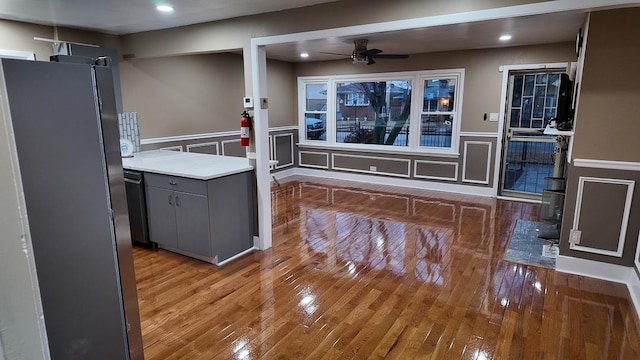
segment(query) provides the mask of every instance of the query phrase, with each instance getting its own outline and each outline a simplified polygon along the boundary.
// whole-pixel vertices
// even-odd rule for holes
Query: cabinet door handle
[[[177,185],[177,182],[173,180],[172,180],[168,182],[170,183],[168,184],[173,185]]]
[[[176,206],[180,207],[181,206],[179,196],[178,198],[177,194],[175,198]]]
[[[168,203],[173,206],[172,197],[172,196],[170,193],[168,196]]]

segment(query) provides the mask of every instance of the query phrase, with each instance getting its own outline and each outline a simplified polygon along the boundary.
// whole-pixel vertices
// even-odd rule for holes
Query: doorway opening
[[[541,200],[543,191],[548,186],[548,179],[554,177],[554,172],[556,145],[556,137],[552,135],[545,135],[543,132],[546,126],[556,116],[561,76],[565,69],[557,69],[545,70],[537,69],[512,71],[509,73],[505,122],[501,162],[501,172],[499,188],[499,194],[503,196],[535,200]]]

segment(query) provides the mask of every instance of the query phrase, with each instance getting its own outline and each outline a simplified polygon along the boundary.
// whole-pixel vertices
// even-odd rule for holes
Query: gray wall
[[[640,132],[640,72],[636,69],[640,61],[640,27],[637,22],[640,17],[640,8],[596,12],[591,14],[586,48],[584,68],[575,124],[575,134],[573,152],[574,158],[626,161],[640,161],[640,143],[637,136]]]
[[[640,62],[640,49],[637,44],[640,33],[637,21],[640,16],[640,8],[592,12],[586,44],[585,60],[576,116],[573,152],[573,160],[580,159],[614,161],[606,166],[620,167],[615,161],[625,161],[637,165],[640,160],[640,142],[637,138],[640,131],[640,72],[634,70]],[[565,201],[560,254],[628,266],[633,265],[640,227],[640,209],[638,184],[640,172],[636,171],[612,170],[570,166],[567,179],[567,193]],[[635,182],[628,225],[622,226],[621,218],[624,207],[624,197],[625,185],[589,183],[582,194],[576,194],[580,177],[594,177],[603,181],[629,180]],[[580,251],[571,250],[568,241],[578,200],[582,201],[579,229],[582,233],[587,248]],[[598,254],[588,251],[610,250],[616,246],[622,230],[626,232],[623,257]]]
[[[575,257],[628,266],[633,266],[640,225],[640,207],[637,200],[640,196],[640,171],[629,171],[570,166],[568,170],[568,180],[565,211],[563,215],[561,254]],[[576,229],[582,231],[580,246],[585,249],[571,250],[568,240],[570,231],[573,227],[576,204],[580,199],[579,223]],[[633,193],[632,202],[628,208],[628,224],[623,226],[623,218],[626,205],[627,184],[616,184],[617,179],[635,182]],[[597,254],[602,251],[613,251],[617,248],[621,232],[625,232],[623,252],[621,256]],[[582,193],[578,193],[578,184],[581,177],[587,177]]]
[[[125,111],[138,112],[141,138],[150,138],[231,131],[239,129],[240,115],[243,110],[244,83],[243,58],[241,54],[233,53],[213,53],[204,54],[144,59],[131,59],[121,62],[122,91]],[[268,87],[270,106],[270,115],[269,119],[271,127],[291,125],[295,124],[295,79],[293,65],[289,63],[269,60],[267,65]]]

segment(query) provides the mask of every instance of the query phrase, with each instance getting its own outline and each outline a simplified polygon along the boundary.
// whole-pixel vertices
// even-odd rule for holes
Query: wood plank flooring
[[[134,248],[134,252],[145,356],[146,360],[185,359],[640,359],[638,320],[624,285],[503,261],[504,256],[516,219],[537,220],[538,205],[459,195],[301,178],[272,187],[273,249],[248,255],[221,268],[162,250]]]

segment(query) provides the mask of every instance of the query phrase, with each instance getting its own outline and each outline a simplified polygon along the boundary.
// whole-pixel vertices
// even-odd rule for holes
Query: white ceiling
[[[119,35],[167,28],[256,14],[308,6],[323,3],[333,2],[338,0],[0,0],[0,18],[47,25],[65,26],[92,30]],[[170,4],[176,9],[173,13],[159,13],[154,7],[159,4]]]
[[[326,52],[350,55],[354,48],[353,39],[364,38],[369,40],[368,49],[377,48],[383,50],[383,54],[414,54],[467,49],[475,49],[553,43],[575,40],[578,31],[582,25],[585,17],[585,11],[572,11],[538,15],[432,27],[381,33],[366,34],[355,36],[328,38],[316,40],[272,45],[266,46],[268,58],[292,62],[338,60],[341,56],[321,54]],[[511,34],[513,38],[505,43],[497,39],[502,34]],[[301,52],[308,52],[311,56],[305,60],[299,57]],[[394,60],[375,59],[377,62]]]

